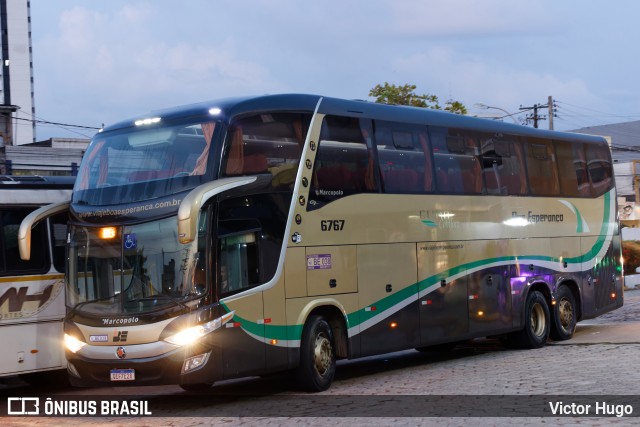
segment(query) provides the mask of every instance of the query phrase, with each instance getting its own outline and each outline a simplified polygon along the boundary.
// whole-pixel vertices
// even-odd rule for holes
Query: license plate
[[[110,381],[131,381],[135,380],[135,369],[114,369],[110,371]]]

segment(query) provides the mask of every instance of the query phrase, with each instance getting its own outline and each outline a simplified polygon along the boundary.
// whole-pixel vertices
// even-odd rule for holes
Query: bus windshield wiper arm
[[[75,306],[75,308],[79,308],[85,306],[85,305],[99,302],[104,301],[111,299],[114,299],[119,295],[115,294],[117,295],[113,295],[96,299],[79,303]]]
[[[136,302],[151,301],[157,299],[162,299],[169,300],[186,309],[188,309],[188,306],[177,298],[164,294],[160,293],[160,294],[151,295],[133,299],[126,301],[129,303]]]

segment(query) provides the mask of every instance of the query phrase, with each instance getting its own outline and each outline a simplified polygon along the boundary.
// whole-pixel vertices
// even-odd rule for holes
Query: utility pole
[[[548,100],[548,108],[549,126],[549,130],[553,130],[554,128],[554,120],[553,122],[554,114],[554,106],[553,97],[549,95]]]
[[[525,124],[531,121],[533,122],[534,128],[538,128],[538,121],[547,119],[547,116],[539,116],[538,109],[544,108],[548,108],[549,129],[553,131],[553,118],[555,114],[555,107],[552,96],[548,96],[548,103],[545,105],[539,104],[535,104],[530,107],[522,107],[518,108],[522,111],[528,111],[533,110],[532,114],[526,117]]]
[[[533,114],[531,116],[527,116],[526,118],[526,122],[533,121],[534,128],[538,128],[538,121],[540,120],[544,120],[545,118],[538,115],[538,109],[546,107],[546,105],[535,104],[531,107],[522,107],[518,108],[522,111],[524,111],[533,110]]]

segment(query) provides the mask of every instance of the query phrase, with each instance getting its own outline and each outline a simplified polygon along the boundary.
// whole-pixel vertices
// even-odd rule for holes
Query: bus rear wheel
[[[550,314],[547,302],[541,292],[537,291],[531,291],[527,297],[525,306],[524,329],[514,333],[509,336],[509,344],[518,348],[525,348],[530,349],[543,347],[545,345],[550,333]]]
[[[333,334],[330,326],[326,320],[321,316],[309,316],[304,328],[301,343],[300,360],[300,364],[296,372],[296,378],[298,386],[305,391],[316,392],[327,390],[330,386],[335,374],[336,364],[335,347]]]
[[[554,308],[554,313],[552,327],[550,333],[551,339],[558,341],[570,339],[573,335],[576,327],[577,319],[576,301],[574,296],[570,289],[567,286],[563,285],[558,288],[557,295],[557,302]]]

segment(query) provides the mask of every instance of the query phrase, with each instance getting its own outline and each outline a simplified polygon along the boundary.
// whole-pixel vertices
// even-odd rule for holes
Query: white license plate
[[[110,381],[131,381],[135,380],[135,369],[114,369],[110,371]]]

